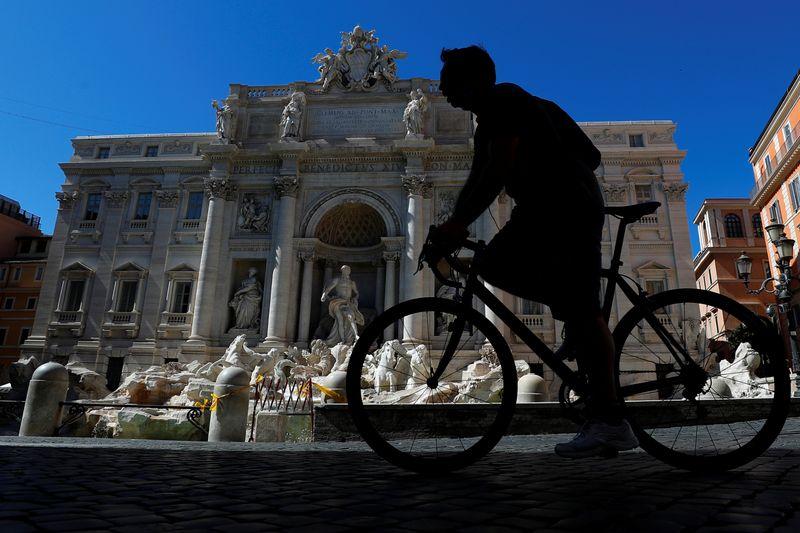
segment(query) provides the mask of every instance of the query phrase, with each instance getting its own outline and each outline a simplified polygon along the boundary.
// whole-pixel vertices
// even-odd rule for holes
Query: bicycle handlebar
[[[423,263],[426,263],[433,272],[435,277],[441,284],[456,288],[462,287],[461,283],[449,279],[441,273],[437,267],[438,260],[443,259],[447,262],[451,269],[457,272],[466,273],[465,267],[453,257],[453,253],[443,253],[435,241],[437,233],[437,229],[435,225],[431,225],[426,240],[419,258],[418,271],[423,268]],[[458,246],[477,252],[482,249],[485,245],[482,241],[471,241],[465,238]]]

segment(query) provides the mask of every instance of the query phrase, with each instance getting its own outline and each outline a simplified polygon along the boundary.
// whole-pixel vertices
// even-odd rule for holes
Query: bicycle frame
[[[476,266],[481,262],[484,245],[480,243],[471,243],[468,247],[474,250],[473,262],[465,282],[462,303],[471,307],[473,296],[482,302],[502,320],[516,336],[536,353],[547,366],[576,392],[580,393],[584,383],[579,374],[567,365],[534,333],[478,279]],[[647,294],[638,285],[635,290],[618,271],[622,263],[620,257],[627,224],[631,222],[627,219],[622,219],[617,232],[613,255],[609,267],[601,270],[601,276],[608,280],[603,299],[602,311],[604,319],[608,322],[617,286],[634,306],[643,309],[645,319],[671,353],[682,370],[697,366],[691,357],[666,329],[648,307],[646,298]],[[619,387],[623,397],[658,389],[660,386],[682,383],[683,377],[679,375],[657,382],[648,382]],[[434,376],[437,380],[452,357],[462,334],[465,324],[464,320],[455,320],[450,331],[459,332],[451,337],[444,351],[444,356]],[[430,267],[438,274],[435,266]]]

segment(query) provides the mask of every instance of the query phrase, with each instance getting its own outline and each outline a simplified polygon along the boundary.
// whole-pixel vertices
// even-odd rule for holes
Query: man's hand
[[[436,227],[436,240],[435,244],[445,252],[450,253],[457,249],[469,236],[469,231],[465,225],[451,219]]]

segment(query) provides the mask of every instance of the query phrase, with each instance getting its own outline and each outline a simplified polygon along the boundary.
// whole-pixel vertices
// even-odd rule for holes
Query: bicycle
[[[482,260],[486,244],[467,240],[461,245],[472,252],[471,266],[461,259],[458,251],[440,256],[432,226],[418,265],[427,264],[439,282],[451,292],[450,298],[420,298],[399,303],[374,319],[363,331],[351,353],[346,380],[346,395],[353,421],[361,436],[381,457],[404,469],[426,473],[452,471],[477,461],[495,446],[508,429],[516,403],[518,375],[527,372],[523,364],[514,362],[509,346],[494,324],[473,307],[474,298],[486,306],[563,381],[558,396],[564,415],[579,422],[589,399],[586,375],[560,358],[478,279],[475,266]],[[616,385],[630,423],[644,451],[668,464],[690,470],[727,470],[747,463],[765,451],[781,431],[789,409],[789,378],[782,344],[774,329],[738,302],[716,293],[695,289],[674,289],[650,295],[633,279],[619,272],[626,227],[659,208],[658,201],[605,209],[605,213],[620,220],[609,268],[601,270],[606,281],[602,301],[603,317],[610,318],[617,287],[633,306],[614,327]],[[739,323],[761,362],[755,375],[751,369],[711,372],[716,366],[723,368],[722,359],[730,360],[732,346],[705,338],[700,327],[700,311],[721,315],[726,324]],[[728,397],[731,390],[745,388],[754,397],[743,401]],[[439,255],[447,265],[444,273],[431,257]]]

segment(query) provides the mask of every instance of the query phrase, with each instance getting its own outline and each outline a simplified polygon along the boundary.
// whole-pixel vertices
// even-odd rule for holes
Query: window
[[[145,157],[154,157],[158,156],[158,153],[159,149],[158,145],[155,145],[151,146],[147,146],[146,149],[145,153]]]
[[[0,267],[0,280],[5,280],[7,268],[5,267]]]
[[[630,147],[644,147],[643,134],[633,134],[629,135],[629,143]]]
[[[739,216],[735,214],[729,214],[725,216],[725,231],[726,237],[731,238],[743,238],[743,232],[741,220]]]
[[[784,125],[783,130],[785,141],[785,143],[787,147],[791,145],[792,145],[793,141],[792,132],[790,126],[791,125],[787,122],[788,123]]]
[[[522,315],[538,315],[543,314],[543,307],[541,303],[532,301],[531,300],[521,299]]]
[[[152,192],[142,192],[138,194],[135,213],[134,216],[134,220],[145,220],[149,218],[150,210],[152,199]]]
[[[19,342],[21,346],[29,336],[30,334],[30,328],[21,328]]]
[[[25,239],[20,242],[20,247],[19,252],[25,254],[25,253],[29,253],[31,249],[32,241],[29,239]]]
[[[74,279],[72,280],[68,280],[68,282],[64,311],[79,311],[82,305],[82,301],[86,280],[82,279]]]
[[[21,277],[22,270],[20,267],[16,267],[13,274],[13,280],[15,281],[19,281]]]
[[[657,294],[665,290],[665,280],[645,280],[645,289],[648,294],[651,295]]]
[[[97,155],[97,159],[108,159],[110,154],[110,147],[99,147]]]
[[[780,209],[780,205],[778,200],[774,201],[769,208],[770,214],[770,218],[776,222],[782,223],[782,218]]]
[[[99,213],[100,206],[101,200],[101,193],[89,193],[87,196],[85,213],[84,220],[97,220]]]
[[[38,266],[36,270],[35,276],[35,280],[37,281],[41,281],[43,277],[44,267],[42,266]]]
[[[762,264],[764,273],[764,277],[765,279],[771,277],[771,271],[770,266],[768,261],[763,261]]]
[[[201,191],[193,191],[189,193],[187,205],[187,209],[185,218],[195,220],[201,218],[203,203],[203,197],[204,193]]]
[[[763,227],[760,213],[757,213],[752,216],[752,224],[754,235],[755,237],[762,238],[763,236]]]
[[[796,178],[790,182],[788,186],[789,190],[789,194],[793,209],[794,212],[797,212],[800,207],[800,178]]]
[[[37,298],[35,297],[30,297],[27,299],[26,306],[26,310],[33,310],[36,308]]]
[[[188,313],[190,302],[192,287],[192,281],[176,281],[174,285],[174,293],[171,311],[173,313]]]
[[[16,300],[12,297],[6,297],[4,300],[3,305],[3,309],[6,310],[12,310],[14,307],[14,302]]]
[[[772,164],[771,159],[769,155],[766,155],[764,159],[764,163],[766,170],[766,176],[770,176],[772,173]]]
[[[4,328],[0,328],[0,346],[4,345],[5,343],[6,335],[6,331],[8,331]]]
[[[636,202],[639,203],[651,201],[653,197],[652,192],[652,184],[636,184],[635,187],[635,192]]]
[[[133,311],[135,305],[138,286],[138,280],[122,280],[120,283],[116,309],[117,312],[129,312]]]
[[[47,243],[48,241],[44,239],[38,239],[36,242],[35,253],[43,253],[46,251]]]

